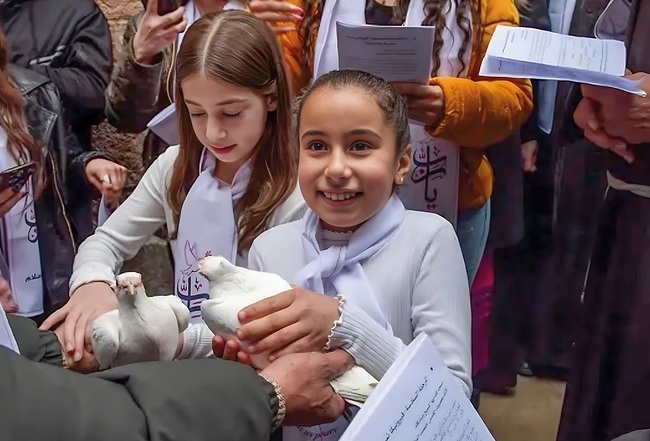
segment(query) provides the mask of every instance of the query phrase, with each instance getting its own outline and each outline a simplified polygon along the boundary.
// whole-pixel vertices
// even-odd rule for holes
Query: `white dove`
[[[209,256],[199,261],[199,272],[209,281],[210,287],[209,293],[210,299],[204,301],[201,305],[202,318],[213,333],[220,335],[226,340],[230,339],[237,340],[235,332],[241,325],[237,316],[240,310],[261,300],[291,289],[291,285],[279,276],[275,274],[251,270],[233,265],[225,258],[221,256]],[[360,407],[377,385],[378,381],[364,369],[359,366],[355,366],[341,376],[332,381],[333,388],[348,402]],[[261,370],[269,364],[268,353],[251,355],[253,365]],[[241,342],[243,349],[247,346]]]
[[[172,360],[176,352],[180,334],[188,327],[190,312],[177,296],[164,296],[148,297],[142,284],[141,275],[135,272],[127,272],[117,276],[115,290],[118,301],[118,309],[102,314],[93,322],[91,338],[93,351],[101,370],[142,361]]]

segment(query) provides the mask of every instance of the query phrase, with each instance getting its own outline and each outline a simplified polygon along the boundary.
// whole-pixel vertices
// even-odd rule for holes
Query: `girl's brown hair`
[[[0,125],[7,135],[8,149],[18,164],[22,164],[31,161],[36,162],[37,170],[34,176],[34,198],[38,197],[42,186],[43,174],[41,150],[39,144],[31,135],[25,122],[24,113],[24,103],[22,95],[14,86],[9,76],[8,70],[9,58],[7,42],[4,34],[0,29]]]
[[[180,144],[179,154],[174,165],[167,197],[173,212],[175,223],[178,224],[183,203],[190,188],[198,176],[200,158],[204,147],[194,133],[188,108],[185,104],[181,84],[183,80],[197,73],[216,79],[251,89],[262,96],[274,99],[277,103],[277,109],[268,113],[265,129],[255,149],[255,160],[247,190],[235,210],[238,214],[239,250],[247,249],[258,235],[263,232],[272,213],[294,191],[297,180],[297,153],[291,142],[291,113],[289,87],[282,54],[272,30],[262,22],[250,14],[242,11],[225,11],[206,15],[194,23],[187,32],[177,56],[175,73],[176,105],[179,118]]]
[[[445,13],[448,2],[454,2],[456,7],[456,21],[463,34],[463,42],[457,55],[463,64],[463,69],[466,67],[462,61],[467,50],[471,50],[473,44],[472,37],[472,24],[466,16],[467,11],[471,12],[472,22],[479,28],[474,31],[477,36],[482,34],[482,27],[480,17],[480,0],[423,0],[424,8],[427,15],[422,25],[429,26],[435,26],[435,37],[432,57],[433,61],[432,76],[435,76],[440,66],[440,51],[443,44],[442,33],[446,26]],[[313,35],[315,25],[319,23],[322,17],[325,0],[305,0],[305,14],[306,18],[303,22],[299,31],[303,42],[303,55],[308,59],[307,55],[312,54],[316,40]],[[396,0],[393,9],[393,24],[400,25],[405,22],[407,11],[411,0]]]

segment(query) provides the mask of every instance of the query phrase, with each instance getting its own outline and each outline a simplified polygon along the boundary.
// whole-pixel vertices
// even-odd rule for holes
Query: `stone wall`
[[[104,123],[95,129],[93,140],[93,148],[109,151],[118,157],[120,162],[131,170],[141,170],[142,166],[141,155],[141,145],[142,135],[131,135],[121,134],[108,124]],[[140,0],[95,0],[108,20],[111,31],[114,51],[112,53],[116,59],[120,48],[121,40],[128,18],[142,10],[142,4]],[[133,172],[127,185],[132,188],[140,174]]]
[[[167,294],[172,293],[173,281],[173,270],[167,243],[156,237],[152,237],[132,261],[125,262],[122,271],[135,271],[141,273],[148,295]],[[142,164],[141,155],[141,148],[143,135],[130,135],[118,133],[113,127],[105,123],[96,128],[93,134],[93,148],[110,152],[116,156],[121,163],[134,172],[130,174],[127,184],[127,195],[133,189],[141,175]],[[114,50],[114,58],[116,58],[120,49],[121,39],[127,22],[130,17],[142,10],[142,3],[138,0],[95,0],[106,16],[110,26]]]

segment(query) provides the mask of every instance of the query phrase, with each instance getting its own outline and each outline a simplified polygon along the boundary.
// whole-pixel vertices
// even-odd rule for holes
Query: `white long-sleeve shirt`
[[[380,308],[393,329],[392,334],[362,310],[346,301],[342,307],[341,324],[336,326],[332,337],[353,355],[357,363],[378,379],[382,377],[408,343],[423,332],[431,338],[449,369],[457,377],[469,397],[472,389],[471,372],[471,315],[469,290],[465,266],[456,234],[451,224],[441,217],[430,213],[407,211],[404,223],[389,243],[369,259],[360,263],[372,287]],[[303,250],[300,222],[292,222],[266,231],[255,240],[249,253],[249,268],[278,274],[289,281],[307,264]]]
[[[132,194],[117,209],[96,232],[82,243],[74,260],[73,271],[70,281],[70,295],[80,286],[94,281],[113,282],[124,261],[133,258],[140,249],[161,226],[166,225],[169,232],[176,229],[171,208],[167,199],[167,193],[174,163],[178,154],[179,146],[172,146],[159,156],[148,169]],[[185,334],[186,343],[183,348],[182,358],[206,356],[211,352],[211,344],[212,334],[205,325],[199,324],[188,329]],[[298,186],[295,190],[278,208],[269,219],[269,228],[299,219],[307,209]],[[247,250],[240,250],[236,264],[246,266],[247,260]],[[202,339],[201,353],[192,354],[196,339]],[[208,348],[204,343],[209,340]]]

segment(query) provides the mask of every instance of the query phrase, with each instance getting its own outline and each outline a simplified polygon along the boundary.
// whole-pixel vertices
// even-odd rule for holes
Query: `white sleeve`
[[[190,324],[183,334],[183,346],[179,354],[176,358],[179,359],[188,359],[207,358],[212,356],[212,341],[214,335],[205,323],[197,323],[195,324]]]
[[[469,397],[472,388],[471,375],[471,318],[468,280],[458,240],[451,224],[441,227],[434,237],[424,256],[412,293],[411,321],[413,328],[413,339],[423,332],[430,337],[452,374],[457,377],[464,391]],[[380,325],[361,309],[345,302],[342,308],[341,323],[335,327],[332,337],[334,346],[343,347],[354,357],[357,363],[378,379],[382,377],[406,346],[402,341]]]
[[[73,272],[70,281],[70,290],[71,296],[79,286],[95,281],[114,282],[116,273],[121,267],[124,261],[133,258],[140,249],[165,222],[164,202],[166,197],[167,175],[172,168],[176,151],[167,150],[148,169],[134,191],[96,231],[81,244],[74,261]]]
[[[262,272],[266,271],[262,256],[257,249],[255,245],[255,241],[254,241],[249,251],[248,258],[248,269],[255,271],[262,271]]]

